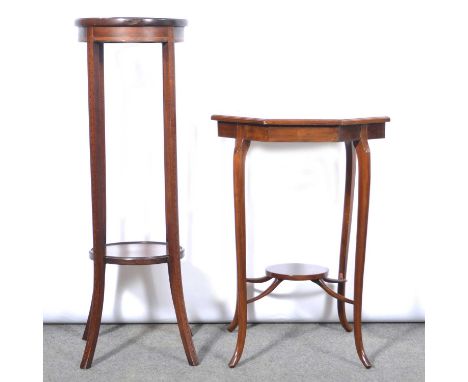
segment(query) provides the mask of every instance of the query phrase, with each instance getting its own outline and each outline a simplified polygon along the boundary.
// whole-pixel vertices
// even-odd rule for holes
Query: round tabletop
[[[135,17],[112,17],[110,18],[81,18],[76,20],[75,23],[77,26],[86,27],[141,27],[152,26],[181,27],[185,27],[187,24],[187,20],[183,19],[157,18]]]

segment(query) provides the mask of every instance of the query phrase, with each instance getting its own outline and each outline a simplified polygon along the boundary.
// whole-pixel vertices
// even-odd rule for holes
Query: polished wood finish
[[[170,287],[180,334],[184,348],[189,364],[193,366],[198,365],[198,360],[192,339],[192,333],[189,325],[184,301],[179,249],[178,193],[177,178],[177,158],[176,113],[175,72],[175,55],[173,42],[163,43],[162,51],[163,55],[163,88],[164,110],[164,160],[165,182],[165,207],[166,229],[166,240],[168,244],[169,257],[168,264]]]
[[[343,279],[332,279],[327,277],[328,273],[328,268],[316,265],[297,263],[287,263],[285,264],[276,264],[265,268],[266,276],[258,278],[246,278],[246,282],[251,283],[262,283],[274,279],[270,286],[258,295],[247,300],[247,304],[254,302],[272,293],[281,282],[285,280],[294,281],[312,281],[321,287],[326,293],[335,298],[340,302],[353,304],[353,301],[334,291],[327,286],[324,282],[337,283],[344,283],[347,281]],[[232,332],[238,325],[237,309],[232,321],[228,326],[228,330]]]
[[[282,279],[275,279],[269,287],[257,296],[247,300],[247,304],[251,303],[260,299],[266,296],[274,291],[279,284],[283,281],[285,281]]]
[[[339,279],[346,279],[348,253],[351,227],[354,193],[355,175],[356,159],[356,155],[354,146],[352,142],[345,142],[346,152],[346,170],[345,189],[343,213],[342,228],[342,233],[340,250],[339,271]],[[351,332],[352,328],[347,319],[346,315],[345,306],[343,301],[337,300],[337,307],[339,319],[342,326],[347,332]],[[343,296],[345,295],[345,283],[339,283],[338,288],[338,293]]]
[[[234,163],[234,191],[237,269],[237,293],[236,312],[227,330],[233,331],[239,325],[236,347],[229,366],[234,368],[240,360],[245,342],[247,321],[247,304],[258,300],[268,295],[284,280],[310,280],[319,286],[328,294],[337,299],[339,319],[346,332],[352,330],[345,313],[345,303],[353,304],[355,346],[360,359],[366,368],[372,367],[363,348],[361,321],[363,284],[370,183],[370,151],[367,139],[385,138],[385,123],[391,120],[387,117],[352,119],[302,120],[290,119],[264,119],[213,115],[212,119],[218,122],[218,136],[235,138]],[[328,278],[328,268],[303,264],[282,264],[268,267],[264,277],[246,278],[245,175],[245,161],[248,148],[252,140],[268,142],[344,142],[346,149],[346,177],[338,279]],[[346,273],[353,204],[356,157],[359,165],[359,185],[354,290],[354,299],[349,299],[345,295]],[[246,296],[246,282],[261,283],[269,280],[273,278],[272,284],[260,294],[248,300]],[[338,293],[328,287],[327,282],[338,284]]]
[[[332,297],[334,297],[338,301],[344,303],[354,304],[354,301],[345,297],[345,296],[335,292],[335,291],[330,288],[325,284],[324,279],[316,279],[318,280],[311,280],[318,285],[328,294]]]
[[[187,20],[183,19],[155,18],[127,17],[112,17],[108,18],[80,18],[75,21],[75,25],[81,27],[150,27],[185,27],[187,24]]]
[[[347,279],[337,279],[326,277],[324,277],[323,280],[329,283],[338,283],[338,284],[342,283],[346,283],[347,281]]]
[[[129,265],[146,265],[167,263],[169,259],[169,255],[167,249],[167,242],[138,241],[140,242],[124,242],[110,243],[106,244],[104,260],[106,264]],[[90,260],[94,260],[94,251],[92,248],[89,253]],[[181,246],[179,252],[182,259],[184,255],[184,250]]]
[[[94,256],[94,275],[92,301],[84,335],[86,342],[80,368],[90,368],[93,359],[100,327],[103,306],[105,282],[106,209],[106,182],[105,149],[104,77],[104,47],[102,43],[96,43],[93,39],[93,29],[88,29],[87,34],[88,93],[89,115],[90,154],[91,172],[93,240]]]
[[[311,281],[321,279],[328,275],[328,268],[323,267],[316,265],[297,263],[287,263],[285,264],[280,264],[272,265],[267,267],[265,272],[267,276],[282,280],[287,280],[298,281],[309,280]]]
[[[86,41],[88,28],[93,30],[94,40],[98,42],[146,43],[182,42],[184,37],[184,26],[187,25],[187,21],[183,19],[134,18],[84,18],[76,20],[75,24],[79,27],[79,41]]]
[[[246,281],[250,283],[262,283],[268,281],[272,279],[272,277],[266,276],[262,276],[264,277],[254,278],[246,278]]]
[[[238,128],[242,127],[244,139],[268,142],[341,142],[359,140],[361,126],[365,125],[368,126],[368,133],[369,139],[381,138],[385,138],[385,122],[389,121],[389,117],[381,117],[354,119],[312,119],[308,120],[302,119],[262,119],[224,116],[214,115],[211,119],[218,121],[218,135],[222,137],[236,138]]]
[[[230,116],[218,115],[213,115],[210,119],[225,123],[231,123],[238,124],[243,126],[250,125],[275,126],[283,126],[298,127],[302,126],[312,128],[323,126],[360,126],[364,125],[385,123],[390,121],[390,117],[376,117],[366,118],[344,119],[268,119],[254,118]]]
[[[245,162],[247,153],[251,142],[243,138],[243,129],[239,128],[235,143],[233,163],[234,185],[235,228],[236,236],[237,281],[237,297],[236,320],[239,325],[236,347],[233,355],[229,363],[229,367],[235,367],[240,359],[244,348],[247,326],[247,302],[246,279],[246,238],[245,215]]]
[[[366,368],[370,368],[372,366],[365,352],[362,339],[362,329],[361,322],[363,284],[366,246],[368,217],[371,173],[370,150],[368,143],[368,135],[367,126],[363,126],[361,130],[360,140],[353,142],[356,148],[358,163],[359,174],[358,181],[358,199],[356,245],[355,258],[354,298],[354,333],[356,349],[359,357]]]
[[[143,265],[167,263],[172,297],[180,334],[189,365],[197,365],[198,361],[185,309],[180,262],[184,252],[179,243],[177,192],[177,153],[175,107],[175,72],[174,43],[182,40],[182,30],[186,20],[121,18],[108,19],[80,19],[75,22],[80,28],[80,41],[87,41],[88,53],[88,88],[92,201],[93,225],[93,247],[89,254],[94,263],[94,286],[89,315],[83,337],[86,344],[80,368],[90,368],[92,363],[100,327],[104,295],[105,271],[106,264],[133,265]],[[163,50],[164,146],[166,238],[166,242],[126,242],[106,244],[106,194],[104,78],[104,42],[142,42],[163,43]]]
[[[218,122],[218,135],[221,137],[235,138],[237,135],[237,129],[242,126],[245,135],[245,139],[266,142],[342,142],[358,140],[360,135],[360,128],[358,125],[316,126],[289,126],[277,125],[273,126],[253,125],[241,125],[234,123]],[[375,123],[369,125],[369,139],[384,138],[385,134],[384,123]]]
[[[94,27],[95,41],[111,43],[152,43],[157,42],[161,43],[168,42],[182,42],[184,37],[183,28],[157,27],[123,27],[119,28],[113,27]],[[81,28],[79,35],[79,41],[85,41],[86,29],[88,28]]]

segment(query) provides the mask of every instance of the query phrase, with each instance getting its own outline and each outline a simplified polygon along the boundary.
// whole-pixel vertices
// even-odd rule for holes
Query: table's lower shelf
[[[322,279],[326,277],[328,273],[328,268],[316,265],[299,263],[286,263],[284,264],[279,264],[268,266],[266,269],[266,275],[270,277],[282,280],[291,280],[295,281],[310,280],[315,280]]]
[[[266,267],[266,276],[258,278],[248,278],[245,280],[249,283],[263,283],[273,279],[273,281],[270,286],[258,295],[247,300],[247,304],[258,300],[268,295],[275,290],[277,286],[285,280],[296,281],[311,281],[321,287],[329,295],[341,301],[352,304],[355,302],[329,288],[325,282],[334,283],[346,283],[347,279],[332,279],[327,277],[328,273],[328,268],[316,265],[299,263],[287,263],[283,264],[277,264]]]
[[[167,243],[163,242],[143,241],[136,242],[119,242],[106,244],[105,262],[109,264],[130,265],[146,265],[166,263],[168,262]],[[92,248],[89,253],[91,259],[94,260],[94,251]],[[184,257],[184,249],[180,246],[180,257]]]

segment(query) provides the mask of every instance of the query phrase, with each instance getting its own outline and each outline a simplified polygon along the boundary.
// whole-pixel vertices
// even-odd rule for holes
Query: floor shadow
[[[223,325],[219,326],[217,331],[209,336],[208,338],[203,340],[203,343],[200,343],[199,337],[199,333],[203,328],[205,324],[197,323],[191,325],[192,334],[193,336],[195,345],[200,362],[202,362],[204,358],[216,344],[219,341],[223,334],[228,334],[227,325]],[[227,314],[225,308],[224,303],[217,301],[215,304],[220,315],[222,317]]]
[[[111,350],[105,354],[98,357],[94,359],[93,364],[96,365],[102,362],[107,360],[113,356],[119,353],[130,346],[135,344],[148,333],[153,330],[152,326],[145,325],[142,331],[137,335],[130,338]],[[116,330],[120,329],[124,325],[116,325],[118,326]],[[111,332],[115,330],[110,330]]]
[[[192,324],[191,327],[192,336],[196,336],[196,335],[200,330],[201,328],[202,330],[203,324],[199,323],[194,323],[196,324]]]
[[[206,338],[202,344],[197,348],[197,352],[200,363],[201,363],[209,352],[213,348],[223,335],[226,335],[226,330],[224,326],[217,326],[217,330],[213,332],[210,336]],[[196,330],[194,334],[198,332],[205,325],[201,324],[192,325],[192,332],[194,332],[194,327],[196,327]]]
[[[339,332],[348,333],[352,335],[353,332],[348,332],[345,330],[344,329],[339,322],[321,322],[320,325],[326,328],[331,331]],[[351,327],[352,326],[352,322],[350,322]]]
[[[394,334],[375,350],[369,352],[366,346],[366,333],[372,332],[372,327],[375,323],[366,323],[362,325],[363,333],[364,348],[372,363],[378,360],[379,357],[382,353],[403,340],[411,333],[420,329],[419,325],[412,325],[403,331]],[[341,354],[327,350],[322,347],[316,350],[325,354],[331,354],[341,361],[351,365],[356,363],[356,359],[347,358]],[[324,327],[330,330],[341,332],[354,336],[354,332],[346,332],[339,324],[333,323],[321,323],[319,327]],[[353,325],[352,320],[349,324]],[[357,362],[360,362],[358,358]],[[353,345],[354,347],[354,340]]]
[[[100,336],[107,335],[120,330],[124,327],[124,324],[116,324],[114,325],[102,325],[104,326],[104,330],[102,326],[101,325],[101,329],[99,333]]]
[[[395,335],[391,335],[393,336],[389,339],[382,345],[374,351],[370,353],[370,356],[375,359],[378,359],[379,355],[393,346],[397,343],[402,341],[403,339],[408,337],[410,333],[420,330],[421,330],[420,326],[416,324],[412,325],[411,325],[403,331],[397,333],[399,334]],[[372,324],[366,324],[367,328],[372,328]]]
[[[292,326],[289,330],[285,332],[279,337],[274,338],[262,347],[254,354],[245,358],[240,360],[238,366],[242,366],[243,364],[248,363],[255,360],[260,357],[272,351],[276,351],[277,349],[281,347],[284,342],[289,339],[298,337],[303,333],[300,331],[298,326]],[[314,331],[318,329],[318,327],[314,327],[312,330]],[[259,324],[255,324],[251,326],[255,326]]]

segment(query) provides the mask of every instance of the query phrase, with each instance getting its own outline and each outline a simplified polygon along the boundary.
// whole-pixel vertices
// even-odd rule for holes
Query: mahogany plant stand
[[[83,338],[86,344],[80,368],[90,368],[92,363],[100,327],[103,306],[106,264],[131,265],[146,265],[167,263],[172,297],[179,329],[186,355],[190,365],[197,365],[198,361],[186,312],[183,293],[180,259],[183,255],[179,242],[176,134],[175,60],[174,53],[174,43],[183,41],[183,32],[187,22],[181,19],[137,18],[85,18],[76,20],[76,24],[79,28],[79,40],[87,43],[89,122],[92,199],[93,246],[90,256],[94,263],[94,285],[91,305]],[[166,242],[134,242],[106,243],[106,180],[104,82],[104,43],[162,43],[164,118],[164,154]]]
[[[234,161],[234,194],[237,273],[237,299],[235,315],[227,330],[233,331],[238,325],[237,345],[228,366],[235,367],[240,359],[244,348],[247,326],[247,304],[262,298],[272,292],[283,280],[302,281],[307,280],[315,283],[331,296],[336,298],[340,323],[347,332],[353,330],[346,317],[345,303],[353,304],[354,310],[354,337],[358,356],[366,368],[372,367],[363,347],[361,322],[363,282],[369,201],[370,183],[370,151],[367,139],[385,138],[385,123],[391,120],[387,117],[377,118],[326,120],[295,120],[261,119],[213,115],[212,120],[218,121],[218,136],[235,138]],[[267,267],[266,276],[257,278],[246,278],[246,233],[245,210],[245,159],[251,141],[274,142],[344,142],[346,149],[346,177],[339,268],[339,274],[337,279],[328,278],[328,269],[320,266],[305,264],[280,264]],[[354,284],[354,300],[345,297],[346,274],[354,189],[356,154],[359,171],[358,210]],[[272,283],[267,289],[255,297],[247,299],[246,283],[263,283],[273,279]],[[327,283],[338,283],[338,293],[328,287]]]

